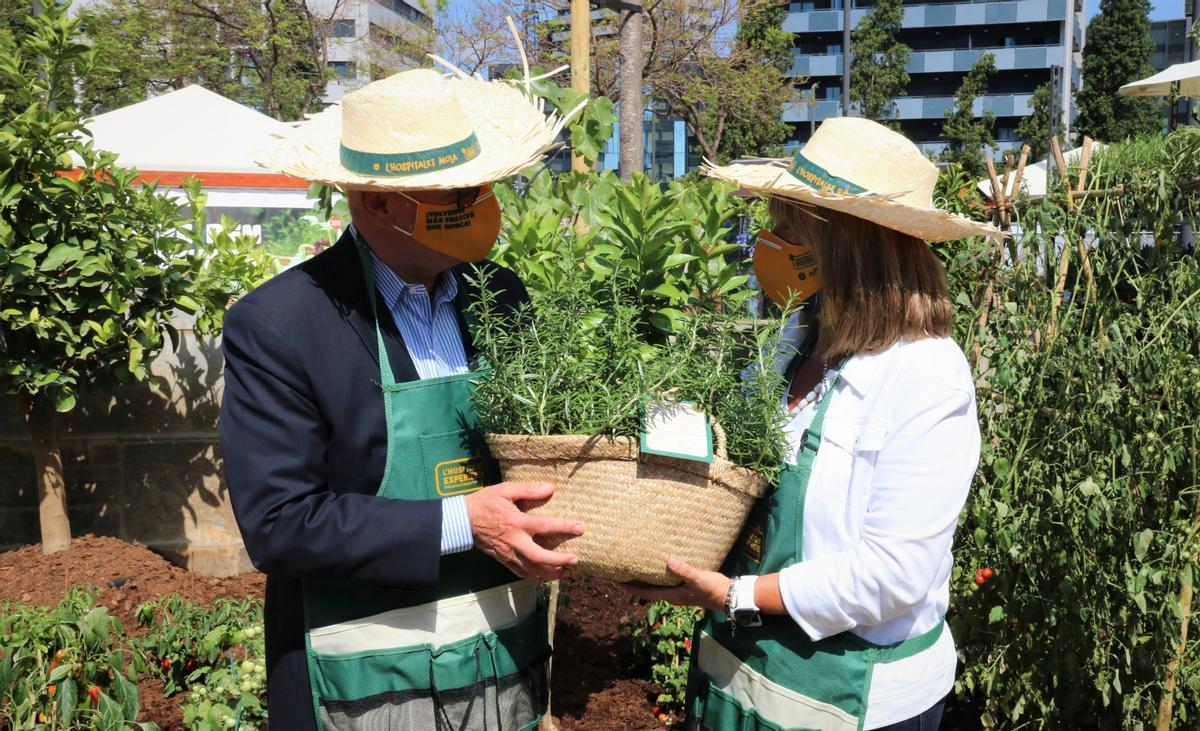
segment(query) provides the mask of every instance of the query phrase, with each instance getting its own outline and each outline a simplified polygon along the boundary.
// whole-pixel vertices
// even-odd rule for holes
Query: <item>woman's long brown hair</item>
[[[821,298],[819,356],[829,359],[882,351],[898,341],[950,336],[953,324],[953,308],[948,293],[945,270],[926,243],[914,237],[841,212],[822,207],[802,210],[799,204],[772,197],[769,208],[773,218],[800,234],[799,242],[812,247],[822,280]]]

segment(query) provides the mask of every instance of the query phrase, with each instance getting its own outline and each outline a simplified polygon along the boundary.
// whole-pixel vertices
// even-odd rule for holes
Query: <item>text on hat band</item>
[[[833,175],[804,156],[802,152],[797,151],[793,158],[793,162],[789,169],[789,173],[809,186],[828,192],[845,195],[868,193],[867,189],[847,180]]]
[[[450,168],[472,160],[479,155],[480,147],[476,134],[472,133],[461,141],[433,149],[399,153],[376,153],[356,150],[341,144],[340,149],[340,161],[342,166],[351,172],[374,177],[400,177]]]

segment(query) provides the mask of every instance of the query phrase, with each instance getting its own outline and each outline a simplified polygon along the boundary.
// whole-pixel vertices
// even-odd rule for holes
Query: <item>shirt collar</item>
[[[840,378],[857,393],[861,396],[865,395],[871,386],[875,382],[886,366],[886,357],[891,348],[879,352],[852,356],[842,367],[839,372]]]
[[[390,308],[398,301],[418,294],[426,296],[425,287],[419,284],[410,284],[403,279],[377,257],[371,249],[367,247],[370,253],[377,286]],[[458,296],[458,287],[457,280],[450,271],[444,271],[438,277],[432,297],[433,304],[438,305],[452,301]],[[348,228],[356,244],[367,246],[364,240],[352,223]]]

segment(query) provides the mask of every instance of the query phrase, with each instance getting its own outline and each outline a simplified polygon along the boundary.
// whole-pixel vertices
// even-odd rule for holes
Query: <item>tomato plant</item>
[[[645,620],[630,628],[635,649],[645,660],[650,667],[651,680],[661,688],[656,700],[659,710],[654,713],[669,712],[680,713],[684,712],[687,681],[695,623],[703,616],[703,610],[696,607],[677,607],[664,602],[655,602],[649,605]]]

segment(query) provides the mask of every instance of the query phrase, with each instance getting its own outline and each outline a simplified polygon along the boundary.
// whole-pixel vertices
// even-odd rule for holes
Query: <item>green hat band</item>
[[[433,149],[401,153],[373,153],[353,149],[341,144],[340,149],[340,161],[342,166],[351,172],[372,177],[400,177],[436,171],[455,167],[476,158],[480,152],[480,144],[474,132],[461,141]]]
[[[833,175],[823,168],[806,158],[801,151],[797,151],[793,158],[793,162],[788,171],[793,176],[809,186],[826,192],[845,195],[868,193],[867,189],[847,180]]]

